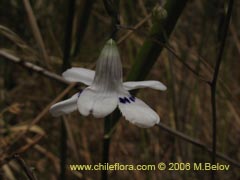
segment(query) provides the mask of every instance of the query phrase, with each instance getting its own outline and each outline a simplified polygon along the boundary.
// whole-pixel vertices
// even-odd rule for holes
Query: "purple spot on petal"
[[[120,103],[126,104],[125,103],[125,99],[120,97],[119,98]]]
[[[124,104],[129,103],[129,104],[133,102],[135,102],[135,97],[133,96],[129,96],[131,97],[119,97],[119,99],[120,103]]]
[[[124,97],[125,102],[130,103],[132,102],[126,97]]]
[[[129,99],[133,102],[135,102],[135,97],[134,96],[130,96]]]

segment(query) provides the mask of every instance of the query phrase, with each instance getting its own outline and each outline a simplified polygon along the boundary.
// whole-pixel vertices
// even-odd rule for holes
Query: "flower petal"
[[[72,82],[81,82],[87,85],[91,85],[93,81],[95,75],[95,71],[83,68],[78,68],[74,67],[69,69],[64,72],[63,72],[62,76],[63,76],[65,80]]]
[[[80,97],[79,98],[77,103],[78,105],[78,109],[81,114],[85,116],[87,116],[90,114],[97,118],[101,118],[106,116],[113,112],[116,107],[117,107],[118,99],[116,94],[108,93],[103,93],[99,92],[92,88],[88,87],[82,92]]]
[[[119,97],[119,101],[118,106],[124,117],[130,122],[140,127],[145,128],[151,127],[160,122],[160,119],[157,113],[153,110],[146,104],[141,100],[132,96],[127,96],[123,97]]]
[[[163,91],[167,89],[167,88],[164,84],[159,81],[150,80],[148,81],[133,81],[125,82],[123,83],[124,89],[128,91],[131,90],[142,88],[148,88],[146,87],[158,90],[163,90]]]
[[[51,106],[50,110],[49,110],[52,115],[52,116],[56,117],[66,114],[70,113],[76,110],[77,110],[77,100],[80,93],[77,93],[75,94],[70,98],[66,100],[59,102]]]
[[[122,66],[119,52],[117,46],[116,42],[112,39],[109,39],[102,50],[100,55],[97,61],[96,68],[96,73],[94,79],[93,85],[98,87],[99,92],[100,91],[107,91],[105,90],[111,91],[115,91],[121,87],[122,89]]]

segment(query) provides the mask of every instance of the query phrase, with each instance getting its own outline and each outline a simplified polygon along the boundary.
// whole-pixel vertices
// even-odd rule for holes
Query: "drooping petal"
[[[101,118],[106,116],[113,112],[116,107],[117,107],[118,99],[117,95],[115,94],[110,94],[98,92],[98,91],[93,89],[90,87],[89,87],[82,91],[80,98],[79,96],[79,98],[77,103],[78,105],[78,109],[81,114],[85,116],[87,116],[90,114],[97,118]]]
[[[133,81],[125,82],[123,83],[124,89],[128,91],[131,90],[142,88],[150,88],[158,90],[162,90],[163,91],[167,89],[167,88],[164,84],[159,81],[151,80],[147,81]]]
[[[79,82],[83,83],[87,85],[91,85],[93,81],[95,75],[95,71],[83,68],[78,68],[75,67],[71,68],[62,73],[63,78],[67,80],[67,81],[74,82]]]
[[[146,104],[141,100],[137,98],[130,95],[131,96],[123,96],[119,97],[119,101],[118,106],[120,110],[125,118],[125,119],[134,124],[140,127],[145,128],[151,127],[160,122],[160,119],[157,113],[153,110]]]
[[[52,116],[56,117],[66,114],[70,113],[76,110],[77,110],[77,101],[78,97],[80,94],[81,93],[77,93],[75,94],[70,98],[66,100],[59,102],[51,106],[50,110],[49,110],[52,115]]]

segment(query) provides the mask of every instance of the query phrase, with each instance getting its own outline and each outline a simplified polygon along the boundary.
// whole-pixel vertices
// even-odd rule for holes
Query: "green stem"
[[[167,41],[176,24],[178,19],[182,12],[188,0],[181,0],[183,1],[175,0],[168,0],[163,8],[167,11],[167,17],[154,22],[150,32],[149,36],[156,39],[164,44],[168,42]],[[149,39],[147,39],[144,43],[142,47],[140,48],[139,53],[138,53],[134,64],[130,73],[128,77],[128,80],[141,80],[145,79],[145,78],[151,69],[154,64],[156,60],[159,56],[164,46],[160,46],[159,43],[153,41]]]

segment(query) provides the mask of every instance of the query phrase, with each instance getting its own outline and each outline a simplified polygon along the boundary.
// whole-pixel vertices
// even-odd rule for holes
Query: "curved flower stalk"
[[[122,66],[120,57],[117,46],[114,40],[110,39],[105,45],[97,62],[96,68],[96,72],[94,71],[83,68],[73,68],[69,69],[62,74],[67,81],[74,82],[81,82],[88,86],[81,92],[76,93],[70,98],[53,105],[50,109],[51,114],[56,117],[77,110],[84,116],[92,115],[97,118],[101,118],[106,116],[113,112],[118,107],[125,118],[132,123],[138,126],[147,128],[159,123],[160,119],[157,113],[141,100],[131,95],[128,91],[130,90],[149,87],[158,90],[166,90],[166,86],[158,81],[149,81],[127,82],[122,82]]]

